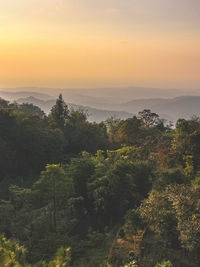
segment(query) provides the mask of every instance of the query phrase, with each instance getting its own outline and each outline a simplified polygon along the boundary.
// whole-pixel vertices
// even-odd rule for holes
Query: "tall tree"
[[[144,109],[144,110],[138,113],[138,117],[143,121],[146,126],[153,127],[157,127],[162,128],[162,127],[164,128],[163,124],[163,120],[161,119],[160,119],[159,115],[155,113],[148,109]]]
[[[57,228],[57,213],[60,208],[63,207],[66,200],[70,195],[73,191],[73,187],[71,178],[66,177],[66,175],[63,168],[58,165],[46,165],[46,170],[41,173],[41,176],[39,180],[34,184],[33,188],[38,194],[39,199],[40,203],[44,206],[46,205],[50,206],[52,211],[52,215],[53,231],[56,232]]]
[[[62,94],[60,94],[57,100],[55,105],[52,107],[51,112],[49,116],[49,122],[51,126],[62,129],[63,130],[66,124],[66,121],[68,117],[69,113],[68,107],[63,99]]]

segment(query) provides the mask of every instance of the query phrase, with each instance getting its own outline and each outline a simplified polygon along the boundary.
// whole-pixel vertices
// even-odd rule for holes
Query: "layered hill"
[[[77,110],[81,110],[85,111],[88,115],[88,120],[97,122],[104,121],[108,118],[111,117],[116,117],[122,119],[126,119],[133,116],[134,115],[130,113],[125,111],[102,110],[100,109],[93,108],[86,106],[78,105],[70,103],[67,103],[68,107],[71,109]],[[55,105],[56,101],[55,99],[45,101],[31,96],[30,97],[24,98],[20,98],[16,100],[19,104],[26,103],[30,103],[35,105],[39,107],[47,114],[49,113],[53,105]]]

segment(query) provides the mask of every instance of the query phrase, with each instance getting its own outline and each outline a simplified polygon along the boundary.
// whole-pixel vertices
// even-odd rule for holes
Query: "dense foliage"
[[[179,119],[174,128],[148,109],[127,120],[111,118],[99,124],[88,122],[86,112],[69,110],[61,95],[47,117],[38,107],[27,104],[20,105],[0,99],[0,234],[0,266],[33,266],[37,267],[70,266],[182,266],[200,266],[200,127],[200,120],[194,117],[189,120]]]

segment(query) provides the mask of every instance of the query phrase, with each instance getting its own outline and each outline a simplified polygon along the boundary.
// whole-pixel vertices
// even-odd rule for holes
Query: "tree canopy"
[[[0,99],[0,248],[0,266],[32,267],[109,266],[157,266],[195,267],[200,266],[200,121],[196,116],[188,120],[180,118],[172,130],[157,114],[147,109],[124,121],[113,117],[102,123],[89,123],[86,112],[79,110],[70,110],[60,94],[56,103],[48,115],[35,106],[27,104],[20,105]]]

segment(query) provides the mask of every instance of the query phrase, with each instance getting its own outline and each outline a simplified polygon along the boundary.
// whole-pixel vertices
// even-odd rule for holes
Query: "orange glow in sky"
[[[200,87],[200,0],[142,0],[138,1],[134,0],[43,0],[8,0],[0,2],[0,87],[31,86],[60,87],[89,87],[135,85],[149,86]]]

